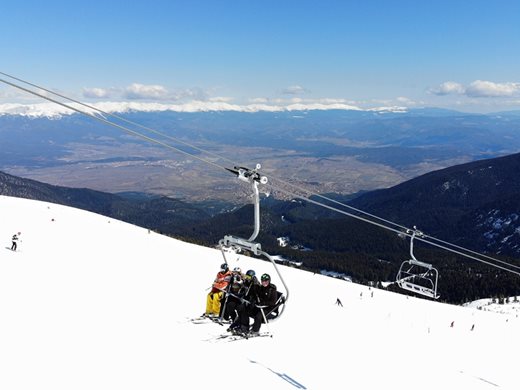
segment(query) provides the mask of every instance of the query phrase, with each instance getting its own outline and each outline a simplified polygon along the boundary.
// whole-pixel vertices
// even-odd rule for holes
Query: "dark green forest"
[[[262,245],[263,249],[272,255],[280,255],[289,260],[303,263],[302,268],[314,272],[322,270],[333,271],[348,275],[354,282],[381,287],[380,282],[394,282],[401,263],[410,259],[410,238],[403,238],[394,233],[352,218],[310,219],[292,218],[292,222],[282,221],[278,213],[264,209],[261,214],[262,229],[257,239]],[[414,246],[415,257],[419,260],[431,264],[439,271],[438,290],[441,302],[460,303],[487,297],[505,297],[520,294],[520,277],[450,252],[416,242]],[[208,221],[174,229],[171,233],[174,237],[208,246],[215,246],[224,235],[231,234],[248,238],[252,231],[253,206],[246,206],[234,213],[219,215]],[[301,249],[294,249],[290,246],[279,247],[276,237],[290,237],[293,244]],[[398,288],[394,283],[387,289],[406,294],[414,294]],[[502,257],[503,261],[514,262],[518,260]],[[302,246],[311,250],[301,250]]]

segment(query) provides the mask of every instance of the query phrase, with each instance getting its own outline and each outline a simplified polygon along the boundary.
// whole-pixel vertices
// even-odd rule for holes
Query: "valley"
[[[156,112],[148,113],[132,112],[124,114],[125,118],[155,130],[164,136],[135,127],[131,128],[173,148],[156,144],[77,115],[55,118],[0,115],[0,170],[14,175],[62,186],[93,189],[113,193],[133,191],[197,201],[216,199],[241,204],[243,195],[225,171],[173,150],[178,148],[188,153],[224,167],[231,167],[235,164],[252,167],[261,162],[263,174],[289,180],[314,192],[348,194],[390,187],[428,172],[478,159],[500,156],[520,150],[520,139],[516,135],[520,128],[520,117],[514,116],[493,120],[489,116],[454,113],[440,115],[423,110],[381,115],[375,113],[332,110],[327,112],[275,113],[244,113],[222,112],[194,113]],[[182,143],[186,143],[213,153],[207,155]]]

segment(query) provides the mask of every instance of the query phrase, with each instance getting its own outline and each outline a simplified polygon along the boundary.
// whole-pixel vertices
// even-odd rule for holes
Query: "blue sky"
[[[436,106],[474,112],[487,112],[520,108],[520,22],[520,1],[270,1],[97,1],[27,1],[22,2],[8,1],[3,3],[0,27],[1,71],[85,100],[122,101],[151,101],[177,103],[195,100],[241,104],[325,104],[338,103],[364,108],[388,106]],[[25,99],[22,95],[6,87],[0,87],[0,104]]]

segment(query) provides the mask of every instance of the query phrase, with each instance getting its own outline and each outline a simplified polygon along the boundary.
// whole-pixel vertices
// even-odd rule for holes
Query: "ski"
[[[190,322],[194,324],[208,324],[215,323],[221,326],[227,325],[231,323],[230,321],[222,320],[218,317],[208,317],[202,316],[200,317],[199,317],[188,319],[188,322]]]
[[[261,337],[273,337],[271,333],[266,332],[254,333],[243,333],[236,332],[232,333],[222,334],[221,335],[214,337],[216,338],[211,339],[211,341],[222,341],[229,342],[241,340],[247,340],[252,338]]]

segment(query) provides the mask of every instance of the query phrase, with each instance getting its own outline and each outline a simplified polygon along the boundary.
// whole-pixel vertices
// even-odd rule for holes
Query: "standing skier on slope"
[[[17,242],[19,239],[19,235],[21,235],[21,232],[16,233],[18,234],[15,233],[12,238],[12,244],[11,249],[12,251],[16,251],[17,249]]]

